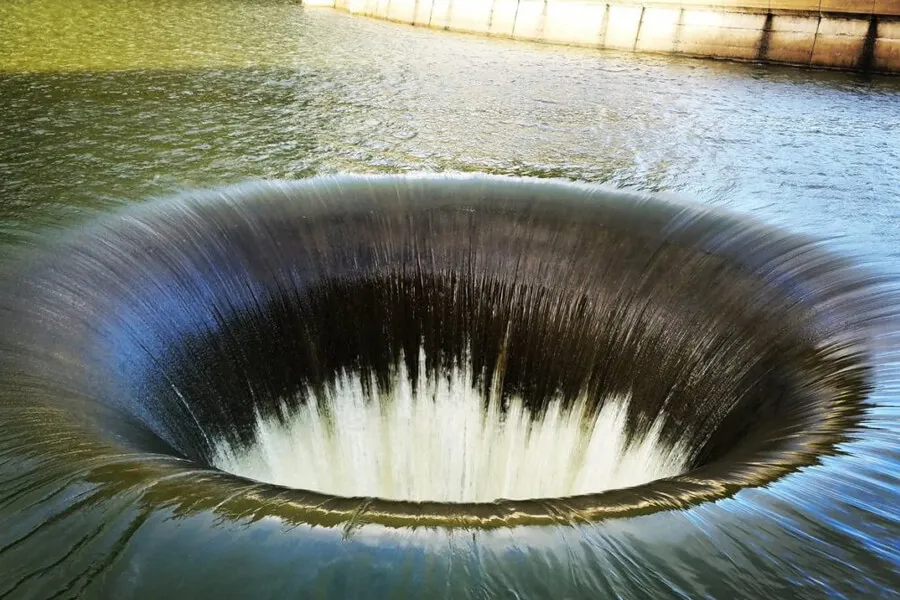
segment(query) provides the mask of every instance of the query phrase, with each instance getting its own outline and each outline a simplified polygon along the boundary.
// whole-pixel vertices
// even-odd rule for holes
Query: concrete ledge
[[[709,11],[684,11],[676,52],[696,56],[708,56],[742,60],[759,60],[761,44],[765,35],[767,16],[763,14],[740,14],[729,17],[734,13],[721,13]]]
[[[875,0],[821,0],[819,10],[822,12],[834,12],[853,13],[869,15],[874,13]]]
[[[535,41],[591,47],[777,63],[838,69],[900,73],[900,0],[616,0],[609,2],[594,0],[302,0],[305,6],[326,6],[356,14],[433,28]]]

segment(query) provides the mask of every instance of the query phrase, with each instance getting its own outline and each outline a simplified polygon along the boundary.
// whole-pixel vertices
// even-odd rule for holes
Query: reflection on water
[[[14,249],[43,226],[80,222],[92,211],[178,190],[258,178],[298,178],[336,172],[478,171],[603,182],[680,195],[757,214],[774,223],[823,236],[839,236],[873,263],[894,271],[900,248],[900,80],[539,46],[422,30],[321,11],[305,11],[294,2],[257,0],[8,0],[0,5],[0,241]],[[471,592],[476,573],[515,573],[517,583],[541,597],[575,597],[586,587],[615,596],[637,590],[649,597],[889,597],[900,588],[896,477],[898,427],[897,386],[879,387],[872,423],[850,453],[765,490],[748,490],[735,500],[578,530],[556,529],[453,533],[448,539],[429,530],[367,530],[341,545],[342,530],[301,527],[285,504],[272,517],[254,514],[238,499],[213,504],[202,487],[174,478],[140,489],[157,475],[148,464],[85,465],[79,483],[50,490],[15,482],[0,488],[0,541],[4,570],[0,592],[25,588],[42,595],[103,591],[109,598],[203,589],[212,597],[232,594],[293,596],[309,592],[345,598],[388,593],[454,597]],[[69,548],[35,556],[28,548],[50,548],[63,534],[77,542],[76,558],[59,570]],[[482,597],[503,597],[511,582],[484,576],[475,585]],[[49,527],[13,516],[42,501]],[[158,509],[176,488],[183,504]],[[886,365],[881,380],[897,381],[896,367]],[[33,420],[42,423],[52,417],[36,409]],[[78,524],[63,519],[80,510]],[[840,475],[826,467],[841,462]]]

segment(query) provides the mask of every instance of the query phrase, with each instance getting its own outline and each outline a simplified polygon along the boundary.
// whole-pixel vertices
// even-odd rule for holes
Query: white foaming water
[[[501,410],[501,399],[494,393],[487,403],[476,389],[470,369],[456,369],[442,377],[421,377],[414,389],[402,362],[391,394],[367,393],[358,374],[343,374],[324,395],[308,391],[307,402],[291,413],[284,425],[276,417],[257,418],[255,443],[247,448],[236,448],[225,442],[216,443],[214,465],[224,471],[263,482],[343,496],[368,496],[399,500],[454,502],[490,502],[500,498],[515,499],[569,496],[637,485],[684,472],[688,454],[681,448],[667,446],[658,440],[663,419],[658,419],[643,438],[628,443],[624,430],[629,397],[608,397],[601,412],[591,417],[583,400],[566,409],[560,401],[552,401],[544,414],[535,420],[520,398],[507,399],[505,412]]]

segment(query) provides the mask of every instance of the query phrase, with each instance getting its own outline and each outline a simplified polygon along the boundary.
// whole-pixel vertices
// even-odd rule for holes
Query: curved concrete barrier
[[[355,14],[433,28],[543,42],[614,49],[888,73],[900,73],[900,0],[657,0],[652,2],[577,0],[303,0],[306,6],[326,6]]]

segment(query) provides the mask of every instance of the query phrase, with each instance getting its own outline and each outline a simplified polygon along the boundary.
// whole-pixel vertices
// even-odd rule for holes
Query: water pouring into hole
[[[283,409],[284,418],[258,416],[253,441],[247,448],[219,442],[212,463],[219,469],[255,480],[343,496],[368,496],[394,500],[449,502],[492,502],[499,499],[524,499],[581,495],[634,486],[681,473],[689,460],[684,449],[659,440],[662,418],[637,439],[626,435],[629,397],[604,398],[599,410],[591,409],[592,401],[583,397],[570,404],[561,398],[550,401],[539,414],[533,414],[521,398],[502,398],[495,388],[486,400],[476,386],[470,365],[447,373],[418,378],[415,387],[403,362],[396,369],[388,392],[379,392],[376,381],[363,382],[358,375],[341,374],[332,384],[323,386],[321,395],[309,389],[296,409]],[[426,372],[424,352],[419,358],[419,373]]]
[[[736,215],[667,199],[575,184],[489,177],[346,177],[293,182],[259,182],[157,200],[107,215],[37,245],[3,271],[0,289],[0,479],[10,482],[5,501],[16,524],[38,523],[0,551],[46,553],[46,538],[64,526],[101,545],[108,530],[127,540],[98,552],[113,562],[121,551],[154,554],[153,567],[165,570],[172,553],[153,536],[176,536],[184,524],[195,533],[176,547],[194,547],[198,568],[218,564],[204,534],[262,565],[273,564],[266,544],[289,539],[295,552],[344,554],[355,535],[377,548],[402,538],[406,556],[418,556],[446,542],[433,560],[478,560],[487,547],[499,566],[481,576],[507,590],[506,575],[531,576],[507,561],[508,535],[558,536],[557,525],[586,541],[603,524],[657,523],[641,533],[647,539],[684,530],[659,526],[701,516],[713,527],[743,532],[744,523],[716,501],[728,499],[761,512],[783,500],[766,486],[835,473],[829,461],[863,431],[882,343],[894,330],[889,281],[816,242]],[[622,553],[614,534],[597,533],[590,565]],[[548,566],[551,542],[511,546]],[[285,527],[261,546],[247,542],[243,528],[268,532]],[[370,562],[340,563],[362,578]],[[96,553],[73,552],[71,561],[92,561]],[[580,564],[571,544],[557,554]]]
[[[704,209],[586,186],[480,177],[439,179],[349,177],[301,182],[258,183],[152,203],[99,221],[34,259],[8,299],[6,342],[18,349],[5,355],[8,381],[39,369],[64,389],[76,390],[91,411],[106,410],[115,415],[94,426],[98,439],[141,446],[146,435],[164,445],[166,453],[251,480],[333,497],[337,505],[359,496],[386,503],[382,510],[418,519],[421,511],[444,524],[472,518],[471,504],[512,511],[520,519],[558,519],[530,501],[565,497],[567,509],[587,518],[686,504],[762,483],[816,460],[855,422],[868,384],[868,331],[878,304],[847,260],[820,251],[812,241]],[[39,341],[50,334],[58,353],[46,354]]]

